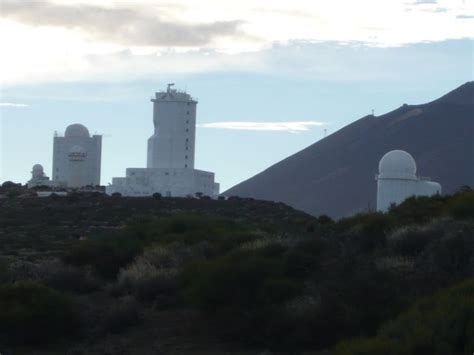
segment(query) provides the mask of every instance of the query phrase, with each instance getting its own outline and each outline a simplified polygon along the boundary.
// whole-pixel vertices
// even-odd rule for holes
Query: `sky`
[[[172,82],[198,99],[197,121],[196,168],[215,172],[222,191],[248,178],[371,112],[379,115],[403,105],[429,102],[474,78],[474,0],[295,0],[291,1],[243,0],[236,1],[216,0],[154,0],[116,1],[108,0],[60,1],[0,0],[0,182],[8,180],[25,183],[34,164],[41,163],[50,176],[52,165],[52,143],[54,132],[63,133],[68,124],[83,123],[92,133],[103,134],[102,184],[108,184],[113,176],[124,176],[126,167],[146,167],[146,141],[153,133],[151,97]]]

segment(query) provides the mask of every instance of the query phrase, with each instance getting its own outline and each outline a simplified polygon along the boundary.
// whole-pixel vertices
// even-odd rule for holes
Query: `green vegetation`
[[[53,342],[65,337],[73,335],[78,329],[79,321],[77,310],[69,297],[58,292],[41,285],[32,283],[16,283],[14,284],[6,284],[0,285],[0,342],[18,344],[33,344],[49,342]]]
[[[386,213],[365,213],[335,222],[326,216],[316,218],[291,210],[283,205],[243,199],[224,201],[161,198],[157,196],[149,199],[107,198],[99,196],[49,199],[46,206],[35,200],[7,200],[1,220],[8,222],[0,234],[4,247],[0,261],[0,302],[11,302],[0,308],[0,320],[5,319],[1,341],[49,345],[74,334],[88,344],[99,341],[107,334],[131,337],[175,323],[180,330],[189,322],[175,321],[185,311],[200,316],[191,331],[179,330],[177,338],[197,332],[205,339],[210,335],[238,350],[252,349],[291,352],[328,350],[328,354],[426,354],[471,353],[473,345],[474,220],[473,191],[467,190],[452,196],[410,199]],[[40,333],[30,332],[32,339],[22,339],[20,328],[43,326]],[[27,210],[31,225],[21,225],[17,213]],[[36,213],[46,210],[54,216],[43,225]],[[46,315],[39,325],[36,311]],[[84,203],[89,203],[91,213],[84,212]]]
[[[336,346],[334,355],[381,354],[433,355],[456,354],[471,355],[474,347],[474,278],[460,284],[437,293],[418,302],[395,319],[382,326],[377,337],[344,341]]]

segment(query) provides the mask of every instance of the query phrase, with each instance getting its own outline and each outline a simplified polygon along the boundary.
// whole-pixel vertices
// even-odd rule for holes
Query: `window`
[[[185,114],[189,115],[190,113],[190,111],[186,111],[188,112]]]
[[[186,128],[186,132],[189,132],[189,130],[190,129]]]
[[[189,124],[189,120],[186,120],[186,123]]]
[[[189,138],[186,138],[186,142],[190,141],[189,140]]]
[[[189,167],[187,166],[189,165],[185,164],[185,168]]]
[[[185,159],[188,159],[188,155],[185,155]]]

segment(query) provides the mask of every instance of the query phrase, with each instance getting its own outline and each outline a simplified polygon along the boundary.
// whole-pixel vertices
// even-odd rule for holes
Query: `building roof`
[[[383,156],[379,163],[379,173],[382,175],[398,174],[415,175],[417,170],[416,163],[414,159],[410,154],[405,151],[401,150],[392,150]]]
[[[65,137],[90,137],[89,131],[88,130],[84,125],[80,124],[72,124],[67,127],[65,133]]]

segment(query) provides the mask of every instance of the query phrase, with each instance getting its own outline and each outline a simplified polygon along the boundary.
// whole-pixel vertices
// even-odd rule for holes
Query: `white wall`
[[[148,151],[147,168],[172,168],[176,169],[187,168],[194,169],[195,146],[196,108],[197,102],[192,99],[190,95],[172,90],[165,92],[158,92],[152,100],[154,104],[153,114],[153,118],[155,129],[153,136],[148,139]]]
[[[109,195],[115,192],[121,193],[124,196],[149,196],[157,192],[165,196],[181,197],[194,196],[199,192],[210,197],[217,198],[219,191],[219,185],[214,182],[214,173],[193,169],[158,169],[128,168],[125,178],[113,178],[112,185],[107,186],[106,191]]]
[[[92,137],[54,137],[53,148],[53,168],[51,177],[53,181],[66,183],[68,187],[79,187],[89,185],[100,185],[101,162],[102,136],[95,135]],[[87,155],[86,159],[80,165],[70,161],[69,156],[70,149],[75,146],[80,146],[86,151]],[[70,170],[74,168],[75,174]]]
[[[377,211],[386,212],[392,204],[398,205],[408,198],[414,196],[432,196],[437,194],[441,194],[441,185],[435,182],[427,181],[416,179],[400,179],[378,178],[377,187]]]

